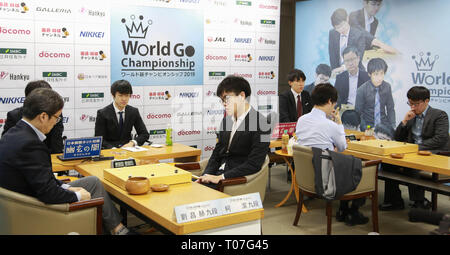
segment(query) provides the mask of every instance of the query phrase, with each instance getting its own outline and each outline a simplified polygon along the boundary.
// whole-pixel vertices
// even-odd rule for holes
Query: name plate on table
[[[64,145],[64,149],[62,157],[58,157],[59,159],[64,160],[76,159],[93,157],[95,156],[99,156],[101,152],[102,136],[96,137],[90,137],[80,138],[66,139]]]
[[[208,218],[220,216],[230,214],[262,208],[262,204],[259,193],[257,192],[248,194],[207,201],[177,206],[174,209],[177,223],[183,223],[200,220]]]
[[[296,122],[292,122],[288,123],[278,123],[275,127],[272,133],[271,138],[272,139],[281,139],[282,135],[284,134],[284,130],[287,130],[288,135],[291,136],[294,134],[296,127]]]

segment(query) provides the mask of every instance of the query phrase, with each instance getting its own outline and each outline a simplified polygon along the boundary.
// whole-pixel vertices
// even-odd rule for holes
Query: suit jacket
[[[280,123],[289,122],[297,122],[297,107],[294,96],[290,89],[280,94],[279,99],[279,113],[280,117],[279,121]],[[301,95],[302,109],[302,116],[310,112],[313,106],[311,100],[309,93],[307,91],[303,90],[300,95]]]
[[[350,46],[356,47],[358,51],[360,58],[359,66],[361,70],[365,70],[364,66],[362,65],[363,55],[366,48],[371,46],[372,42],[375,38],[370,33],[357,27],[350,27],[348,38],[347,47]],[[332,70],[340,66],[340,34],[335,29],[331,29],[329,33],[329,48],[330,66]]]
[[[349,22],[350,26],[356,26],[364,30],[366,29],[365,24],[365,22],[364,9],[361,9],[350,13],[349,18]],[[371,24],[369,33],[370,32],[374,37],[376,32],[378,24],[379,23],[377,18],[375,17],[374,16],[374,20]],[[369,47],[370,48],[365,48],[367,49],[371,48]]]
[[[133,127],[134,127],[138,135],[136,139],[135,139],[139,146],[145,143],[149,139],[149,134],[137,108],[127,105],[125,108],[125,116],[123,130],[122,135],[120,132],[119,125],[116,112],[112,103],[111,104],[97,111],[97,115],[95,125],[95,136],[103,136],[102,147],[108,149],[114,147],[120,147],[125,144],[132,140],[131,133]]]
[[[51,204],[70,203],[78,201],[76,194],[71,191],[61,188],[62,182],[56,179],[52,171],[51,157],[49,149],[44,143],[40,141],[35,131],[27,124],[21,120],[4,135],[0,141],[0,186],[9,190],[34,197],[45,203]]]
[[[64,145],[62,136],[64,129],[63,121],[61,120],[56,124],[50,132],[46,136],[48,137],[43,141],[49,149],[51,153],[62,153],[63,151]],[[7,118],[2,134],[2,136],[11,128],[16,125],[17,122],[22,119],[23,111],[23,107],[19,107],[7,113]],[[63,115],[60,116],[63,118]]]
[[[313,90],[315,87],[315,85],[313,81],[311,84],[305,86],[303,90],[308,92],[309,94],[310,95],[311,95]]]
[[[235,133],[230,144],[230,138],[233,122],[230,116],[225,117],[222,121],[218,137],[218,141],[203,173],[205,174],[218,175],[224,174],[225,178],[230,178],[246,176],[258,172],[264,162],[269,149],[270,135],[270,124],[268,124],[265,117],[258,112],[251,108],[249,112]],[[224,171],[220,171],[219,168],[224,163],[226,163]],[[228,145],[230,146],[227,153]]]
[[[346,104],[348,100],[349,92],[349,73],[350,72],[346,71],[336,76],[335,88],[336,88],[338,92],[338,96],[337,107],[341,107],[341,104]],[[358,76],[357,87],[358,88],[363,84],[370,79],[367,72],[363,70],[359,70]]]
[[[430,150],[434,152],[441,151],[445,151],[449,149],[447,143],[449,139],[449,133],[448,135],[449,125],[448,116],[446,112],[438,109],[432,108],[430,105],[424,118],[421,136],[422,136],[422,144],[419,144],[419,150]],[[407,122],[405,126],[401,123],[397,126],[395,131],[394,138],[398,141],[402,141],[410,143],[414,143],[412,132],[413,127],[415,122],[415,117]]]

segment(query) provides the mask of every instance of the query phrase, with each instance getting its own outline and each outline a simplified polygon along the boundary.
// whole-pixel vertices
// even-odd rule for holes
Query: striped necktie
[[[374,115],[374,127],[375,127],[379,124],[381,120],[380,119],[380,110],[381,112],[380,105],[380,100],[379,89],[377,86],[376,91],[375,98]]]

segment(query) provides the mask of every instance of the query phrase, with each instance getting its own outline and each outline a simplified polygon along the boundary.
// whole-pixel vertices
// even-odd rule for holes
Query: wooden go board
[[[363,141],[352,141],[348,143],[347,149],[357,151],[374,154],[379,155],[389,155],[392,153],[411,153],[418,152],[418,145],[409,143],[395,141],[381,140],[365,140]]]

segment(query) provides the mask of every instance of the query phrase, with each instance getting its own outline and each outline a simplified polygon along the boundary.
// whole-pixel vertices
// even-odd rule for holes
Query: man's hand
[[[206,174],[204,175],[199,177],[199,179],[195,182],[208,183],[212,183],[217,184],[221,179],[222,181],[222,175],[212,175]]]
[[[415,117],[417,115],[414,113],[415,112],[411,110],[407,112],[403,120],[402,119],[402,124],[405,125],[406,125],[407,122]]]
[[[132,141],[128,142],[128,143],[123,145],[121,148],[130,147],[134,147],[135,146],[133,142]]]
[[[332,114],[333,120],[336,124],[341,125],[342,123],[340,116],[340,109],[339,107],[337,108],[334,110],[333,110]]]
[[[68,190],[70,190],[74,192],[79,192],[81,196],[80,201],[89,200],[91,199],[91,194],[83,188],[79,187],[69,187]]]

